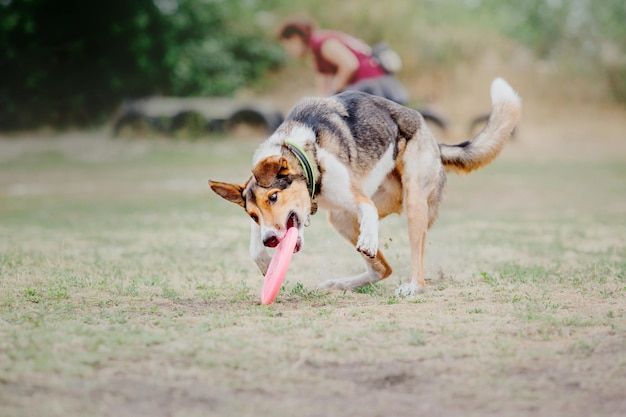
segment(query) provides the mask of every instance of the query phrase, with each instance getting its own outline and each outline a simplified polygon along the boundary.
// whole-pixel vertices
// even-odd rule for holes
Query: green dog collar
[[[308,156],[304,150],[297,144],[291,141],[285,141],[286,145],[299,161],[304,171],[307,183],[311,190],[311,198],[313,199],[315,195],[315,184],[316,184],[314,171],[311,163]]]

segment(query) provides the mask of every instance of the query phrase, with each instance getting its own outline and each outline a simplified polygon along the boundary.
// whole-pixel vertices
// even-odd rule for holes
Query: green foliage
[[[578,72],[590,74],[599,74],[607,80],[609,89],[617,100],[626,103],[626,22],[626,3],[622,0],[604,0],[601,4],[587,1],[567,0],[529,0],[522,2],[516,1],[484,0],[482,7],[496,11],[499,17],[498,21],[504,33],[523,42],[531,48],[539,58],[555,61],[569,66]]]
[[[154,94],[177,95],[228,95],[258,78],[282,60],[282,54],[277,45],[266,40],[262,30],[254,21],[254,14],[243,7],[243,1],[177,0],[115,0],[107,2],[88,2],[73,0],[14,0],[0,2],[0,65],[3,81],[0,85],[0,128],[29,128],[45,125],[64,127],[72,125],[85,126],[101,121],[124,99]]]
[[[607,77],[610,89],[615,99],[623,103],[626,103],[626,64],[622,66],[609,66],[606,70]]]
[[[191,95],[228,95],[243,86],[265,74],[267,70],[277,65],[282,59],[282,51],[273,43],[261,35],[260,29],[252,25],[255,15],[239,1],[224,2],[212,1],[186,0],[180,2],[177,10],[170,18],[171,31],[165,38],[168,54],[165,58],[166,64],[171,73],[171,94],[184,96]]]
[[[529,0],[522,2],[500,2],[500,9],[501,21],[504,32],[532,47],[540,58],[547,58],[554,53],[556,48],[555,44],[562,40],[562,35],[566,29],[566,18],[567,10],[560,1],[552,2],[544,0]]]

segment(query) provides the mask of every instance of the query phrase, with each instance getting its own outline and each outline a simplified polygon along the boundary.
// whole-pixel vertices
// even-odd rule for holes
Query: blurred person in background
[[[284,22],[278,33],[278,38],[288,54],[294,57],[303,58],[311,53],[315,64],[316,73],[316,86],[317,94],[321,96],[329,96],[347,90],[356,90],[383,97],[404,105],[409,99],[409,95],[396,77],[391,73],[385,70],[373,54],[372,48],[365,42],[347,34],[337,31],[316,29],[313,21],[306,19],[294,19]]]

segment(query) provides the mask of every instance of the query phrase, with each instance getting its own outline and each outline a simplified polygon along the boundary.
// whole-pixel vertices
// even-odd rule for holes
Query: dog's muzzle
[[[263,244],[265,247],[274,248],[281,242],[274,232],[268,232],[263,238]],[[286,229],[293,227],[300,229],[300,220],[298,216],[295,212],[291,212],[287,220],[286,225]],[[294,251],[294,253],[298,252],[301,248],[302,244],[302,236],[298,235],[297,242]]]
[[[277,246],[279,243],[279,241],[276,235],[272,234],[267,236],[263,239],[263,242],[264,246],[273,248]]]

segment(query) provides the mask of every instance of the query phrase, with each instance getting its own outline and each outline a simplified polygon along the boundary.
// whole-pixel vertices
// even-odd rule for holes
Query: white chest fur
[[[383,155],[375,164],[369,173],[360,181],[352,175],[350,171],[337,157],[325,150],[320,148],[317,149],[317,158],[320,169],[324,174],[322,181],[322,192],[318,197],[318,202],[321,207],[328,209],[353,209],[356,203],[353,192],[353,186],[359,187],[365,196],[370,197],[375,193],[387,176],[393,169],[395,165],[393,158],[393,144],[388,149]]]

